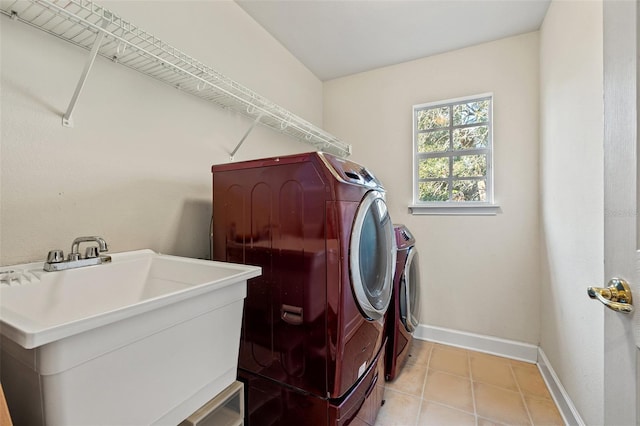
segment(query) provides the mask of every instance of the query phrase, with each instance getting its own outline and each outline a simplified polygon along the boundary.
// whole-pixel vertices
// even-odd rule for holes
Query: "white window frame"
[[[413,200],[409,207],[410,214],[419,215],[495,215],[500,211],[500,207],[494,203],[494,183],[493,172],[494,168],[493,141],[493,93],[482,94],[415,105],[412,107],[413,133]],[[417,117],[419,111],[440,107],[450,107],[454,105],[483,100],[490,99],[489,118],[488,122],[489,132],[488,143],[486,148],[475,149],[466,151],[439,151],[432,153],[418,153],[418,136],[420,132],[417,127],[418,123]],[[460,155],[460,153],[471,154],[485,154],[487,158],[487,170],[486,175],[487,185],[486,192],[487,196],[485,201],[419,201],[419,186],[420,180],[418,176],[420,158],[451,157]],[[459,127],[450,122],[448,129],[451,132]],[[454,176],[449,176],[449,180],[454,181]]]

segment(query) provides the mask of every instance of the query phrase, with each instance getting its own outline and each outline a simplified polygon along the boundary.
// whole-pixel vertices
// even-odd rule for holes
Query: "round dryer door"
[[[420,280],[418,254],[417,250],[414,246],[409,251],[405,265],[403,275],[401,279],[399,292],[400,296],[400,312],[401,320],[407,331],[411,333],[416,329],[419,324],[419,310],[420,306],[419,293]]]
[[[360,308],[364,315],[371,320],[377,320],[384,315],[389,305],[391,298],[396,257],[396,244],[393,226],[382,193],[375,191],[370,191],[364,197],[358,209],[352,232],[350,246],[350,272],[354,293]]]

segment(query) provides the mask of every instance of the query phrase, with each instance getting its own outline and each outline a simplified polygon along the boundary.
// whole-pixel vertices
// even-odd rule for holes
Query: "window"
[[[492,156],[492,97],[491,94],[413,106],[414,138],[414,201],[411,207],[413,213],[428,213],[424,208],[434,208],[439,212],[452,212],[451,208],[486,207],[493,207]],[[495,212],[487,211],[483,214],[495,214]]]

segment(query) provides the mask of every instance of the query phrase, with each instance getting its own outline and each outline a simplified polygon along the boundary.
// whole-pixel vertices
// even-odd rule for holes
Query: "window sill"
[[[411,204],[408,207],[410,213],[414,215],[459,215],[488,216],[497,215],[501,210],[499,205],[493,204],[472,204],[462,205],[440,204],[425,205],[421,204]]]

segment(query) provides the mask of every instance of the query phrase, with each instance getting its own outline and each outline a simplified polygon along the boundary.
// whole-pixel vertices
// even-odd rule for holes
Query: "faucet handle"
[[[70,261],[76,261],[80,259],[80,254],[76,252],[72,252],[68,254],[68,256],[67,260]]]
[[[91,258],[95,258],[99,256],[99,248],[96,246],[88,246],[85,251],[85,258],[87,259]]]
[[[63,250],[55,249],[57,250],[52,250],[48,252],[46,263],[59,263],[63,261],[64,261],[64,255]]]

